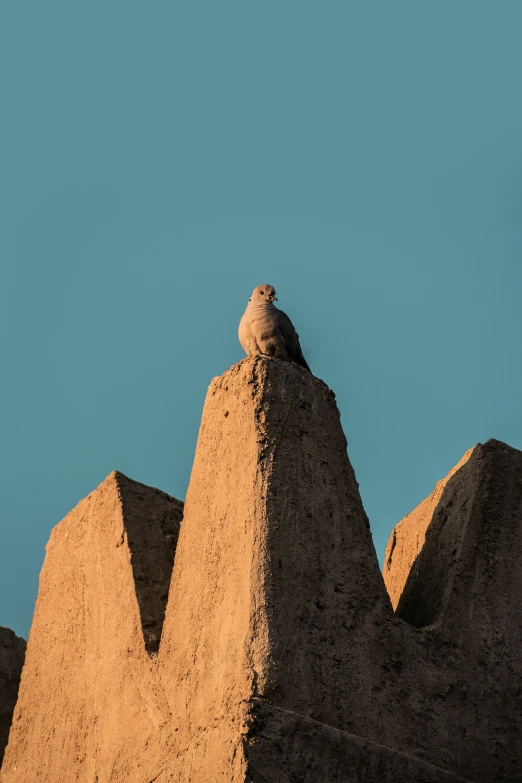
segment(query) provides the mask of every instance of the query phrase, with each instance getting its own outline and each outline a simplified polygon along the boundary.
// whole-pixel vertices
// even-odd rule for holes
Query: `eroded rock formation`
[[[518,641],[521,627],[519,574],[522,454],[496,442],[477,447],[443,487],[422,518],[427,539],[407,580],[405,560],[396,559],[407,583],[395,617],[379,568],[332,392],[300,366],[256,356],[241,362],[211,384],[207,395],[163,623],[167,579],[180,516],[179,502],[113,474],[54,530],[49,543],[14,724],[2,772],[4,783],[19,781],[106,783],[217,783],[326,783],[431,783],[469,780],[475,783],[515,780],[521,769],[520,702],[513,689],[521,676]]]

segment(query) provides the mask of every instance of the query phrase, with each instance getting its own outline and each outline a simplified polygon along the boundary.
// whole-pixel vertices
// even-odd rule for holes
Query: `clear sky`
[[[276,286],[280,305],[295,322],[311,369],[334,389],[380,560],[391,528],[426,495],[471,445],[494,436],[522,449],[521,386],[522,199],[521,0],[479,0],[239,1],[4,0],[0,8],[0,309],[2,344],[0,447],[0,622],[27,636],[49,530],[114,468],[184,499],[208,382],[243,357],[236,328],[253,286],[266,282]]]

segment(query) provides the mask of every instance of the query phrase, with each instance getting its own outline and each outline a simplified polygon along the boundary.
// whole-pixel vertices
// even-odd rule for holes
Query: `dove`
[[[260,285],[255,288],[240,322],[238,331],[239,341],[248,356],[259,354],[275,357],[287,361],[296,363],[310,371],[309,367],[303,355],[299,341],[299,337],[291,321],[286,314],[277,308],[273,303],[277,299],[274,287],[270,285]]]

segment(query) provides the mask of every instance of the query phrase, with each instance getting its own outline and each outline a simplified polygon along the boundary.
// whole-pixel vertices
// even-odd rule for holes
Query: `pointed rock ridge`
[[[384,581],[394,609],[396,608],[413,564],[424,544],[426,532],[448,482],[451,478],[469,459],[474,449],[468,450],[457,464],[444,479],[438,481],[432,493],[418,506],[410,513],[405,516],[395,527],[389,539],[385,552],[383,572]]]
[[[2,760],[7,743],[18,693],[21,673],[24,662],[26,646],[25,640],[17,636],[10,628],[0,627],[0,764]]]
[[[156,658],[148,655],[142,629],[159,634],[169,576],[168,571],[181,513],[181,504],[158,490],[131,481],[119,473],[113,473],[53,529],[47,548],[12,728],[2,770],[2,781],[79,781],[104,783],[131,780],[129,768],[136,769],[142,746],[155,735],[158,725],[168,722],[169,711],[158,682]],[[152,575],[152,556],[158,559],[158,575]]]
[[[156,653],[159,647],[175,552],[183,511],[183,503],[165,493],[132,480],[117,471],[115,475],[121,502],[124,526],[130,552],[137,600],[139,605],[145,647],[150,654]],[[155,502],[150,502],[153,493]]]
[[[165,690],[179,729],[179,781],[242,780],[249,763],[247,734],[256,713],[255,698],[340,729],[376,732],[374,710],[385,708],[383,689],[373,691],[369,684],[382,679],[380,656],[371,656],[372,645],[384,618],[393,619],[355,477],[346,452],[346,444],[334,396],[327,386],[297,365],[259,356],[244,360],[213,381],[207,395],[179,540],[159,657],[164,673]]]

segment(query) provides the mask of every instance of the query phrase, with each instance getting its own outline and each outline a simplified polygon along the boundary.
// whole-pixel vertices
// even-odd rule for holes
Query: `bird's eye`
[[[260,294],[263,295],[264,295],[264,291],[261,291]]]

